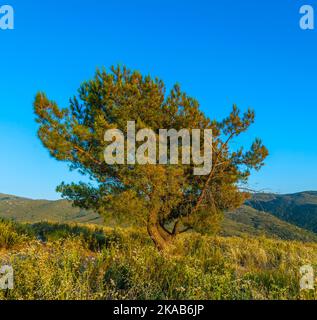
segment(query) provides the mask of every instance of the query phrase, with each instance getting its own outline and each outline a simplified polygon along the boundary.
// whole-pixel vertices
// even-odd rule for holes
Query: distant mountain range
[[[286,195],[278,195],[266,193],[256,194],[243,206],[234,212],[227,212],[222,223],[220,234],[224,236],[242,236],[246,235],[257,236],[264,235],[268,237],[278,238],[286,240],[291,240],[310,241],[317,242],[317,192],[313,191]],[[97,224],[102,224],[103,220],[99,215],[94,212],[72,207],[71,202],[64,200],[53,201],[43,200],[33,200],[10,195],[0,194],[0,218],[11,219],[21,222],[28,222],[32,223],[42,221],[48,221],[64,223],[71,222]]]
[[[278,218],[303,228],[317,233],[317,191],[308,191],[293,194],[281,195],[266,193],[255,194],[247,203],[250,206],[258,210],[267,212],[272,214]]]

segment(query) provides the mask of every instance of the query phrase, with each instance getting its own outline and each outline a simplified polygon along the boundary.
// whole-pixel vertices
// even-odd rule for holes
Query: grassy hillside
[[[71,203],[65,200],[52,201],[44,200],[33,200],[10,195],[0,194],[0,218],[12,219],[19,222],[38,222],[42,221],[67,222],[92,223],[101,224],[103,221],[99,215],[91,211],[81,210],[81,209],[72,207]]]
[[[274,215],[278,218],[306,229],[317,233],[317,191],[311,191],[309,192],[304,192],[293,194],[286,195],[264,194],[255,194],[252,199],[247,203],[255,209],[268,212]]]
[[[28,222],[32,223],[44,221],[49,221],[63,223],[73,222],[78,223],[85,223],[101,225],[103,223],[103,219],[93,212],[72,207],[70,202],[63,200],[56,201],[38,200],[33,200],[7,195],[0,194],[0,217],[13,220],[19,222]],[[317,241],[317,235],[311,232],[299,228],[283,221],[267,213],[258,211],[248,206],[244,206],[235,212],[226,213],[221,227],[220,234],[224,236],[235,236],[250,235],[255,236],[264,235],[268,237],[289,240],[309,241],[307,242]]]
[[[14,290],[0,291],[0,299],[304,299],[317,297],[315,291],[299,291],[299,268],[306,263],[317,268],[317,244],[274,240],[265,238],[209,237],[193,233],[182,235],[169,252],[162,254],[157,251],[143,229],[113,229],[94,226],[63,225],[43,223],[34,225],[27,225],[1,221],[0,226],[0,264],[11,264],[14,269]]]
[[[301,228],[281,220],[268,213],[254,209],[249,206],[245,205],[234,212],[229,212],[225,214],[220,234],[224,236],[244,236],[246,235],[259,236],[263,235],[267,237],[285,240],[297,240],[307,242],[317,242],[317,234]]]

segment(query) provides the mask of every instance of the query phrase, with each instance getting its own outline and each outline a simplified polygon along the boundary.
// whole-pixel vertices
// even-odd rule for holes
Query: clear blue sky
[[[161,78],[169,85],[179,81],[185,91],[199,100],[202,108],[209,117],[219,119],[228,114],[233,103],[244,109],[250,106],[256,110],[256,123],[242,142],[250,142],[249,137],[260,136],[271,152],[266,167],[252,177],[250,185],[255,188],[284,193],[308,190],[317,190],[317,31],[304,31],[299,28],[299,7],[304,4],[313,4],[317,16],[317,0],[256,0],[205,0],[146,0],[92,0],[88,1],[72,0],[5,0],[15,8],[15,30],[9,31],[0,30],[0,144],[1,148],[0,167],[0,192],[35,198],[56,199],[55,187],[62,181],[77,181],[82,179],[76,172],[69,172],[66,163],[60,163],[51,158],[36,136],[36,126],[32,109],[32,103],[35,93],[40,90],[45,92],[62,106],[67,105],[69,97],[75,94],[80,83],[91,77],[97,67],[120,63]]]

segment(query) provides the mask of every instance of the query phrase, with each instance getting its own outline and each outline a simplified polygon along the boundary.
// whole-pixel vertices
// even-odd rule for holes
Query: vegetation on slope
[[[10,264],[14,267],[15,280],[13,290],[0,291],[0,299],[295,299],[316,298],[316,292],[299,292],[299,268],[306,263],[317,268],[317,244],[272,240],[263,237],[255,238],[228,238],[203,236],[195,233],[181,235],[177,241],[177,245],[170,248],[170,252],[159,253],[154,247],[145,230],[135,229],[114,229],[95,226],[65,225],[44,223],[31,225],[0,221],[0,264]]]
[[[317,191],[309,191],[293,194],[284,195],[266,194],[255,194],[251,200],[247,202],[255,209],[268,212],[285,221],[287,221],[298,226],[317,233]]]
[[[98,224],[102,224],[103,219],[95,212],[73,207],[70,201],[64,200],[53,201],[45,200],[35,200],[14,196],[12,195],[0,194],[0,218],[11,219],[20,222],[32,222],[49,221],[65,223],[66,222],[89,223]]]
[[[34,200],[8,195],[0,194],[0,218],[10,219],[18,222],[39,223],[43,221],[48,221],[62,223],[84,223],[100,225],[103,223],[103,219],[97,214],[92,211],[72,207],[71,203],[66,200],[53,201],[41,200]],[[225,213],[224,219],[221,225],[220,234],[224,236],[241,236],[246,235],[259,236],[263,235],[267,237],[288,240],[296,240],[308,242],[317,242],[317,235],[313,233],[297,227],[281,220],[270,214],[258,211],[248,206],[243,206],[236,211]],[[112,221],[108,219],[105,225],[112,226],[118,225],[118,221]],[[124,222],[120,226],[128,226],[130,223]]]
[[[256,210],[249,206],[244,205],[236,211],[225,213],[224,219],[222,223],[220,234],[224,236],[259,236],[263,235],[272,238],[286,240],[297,240],[307,242],[317,242],[317,234],[314,233],[291,224],[277,218],[273,215],[265,212]]]

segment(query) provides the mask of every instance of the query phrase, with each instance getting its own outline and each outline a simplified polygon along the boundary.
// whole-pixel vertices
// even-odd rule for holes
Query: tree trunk
[[[161,236],[165,241],[169,242],[171,241],[173,237],[172,238],[172,233],[171,233],[159,222],[157,226],[158,228],[158,230]]]
[[[147,230],[156,247],[161,251],[165,250],[169,245],[172,238],[171,234],[162,226],[160,225],[157,211],[153,210],[150,214],[148,219]]]
[[[181,221],[177,220],[174,225],[173,231],[172,232],[172,236],[175,237],[178,235],[179,231],[179,226],[180,222]]]

